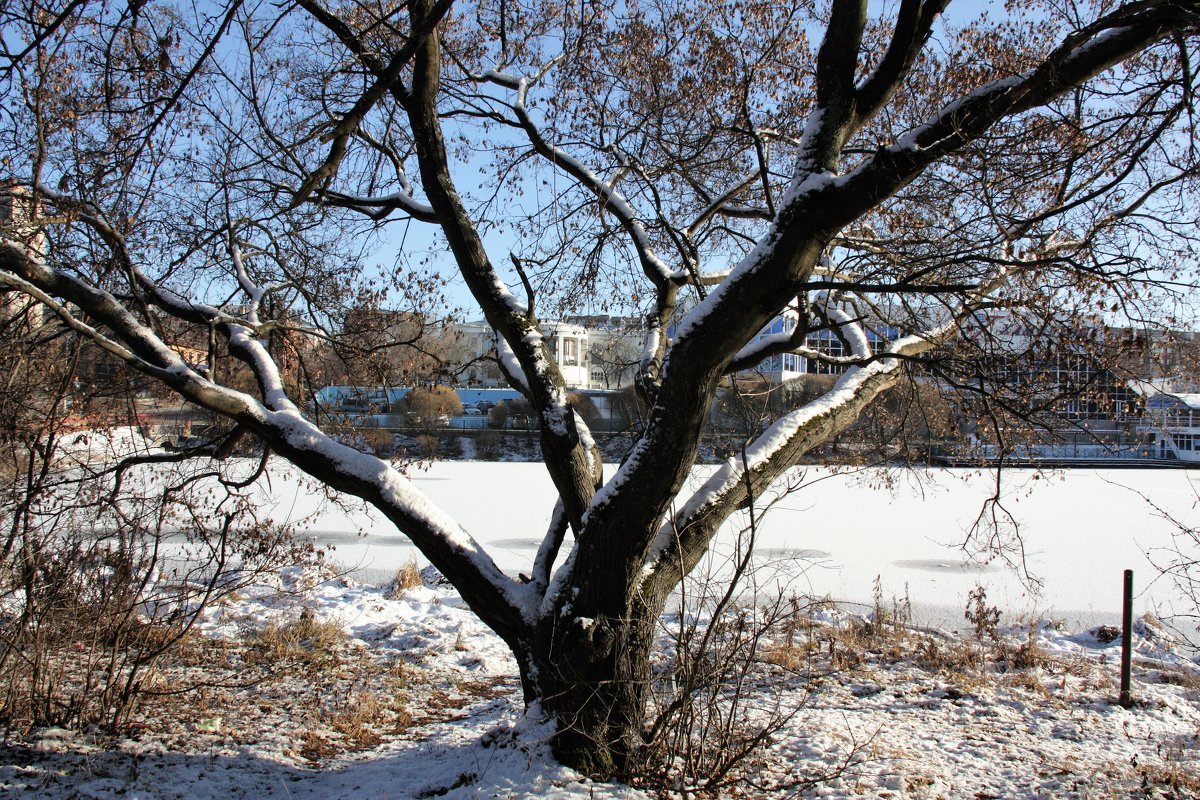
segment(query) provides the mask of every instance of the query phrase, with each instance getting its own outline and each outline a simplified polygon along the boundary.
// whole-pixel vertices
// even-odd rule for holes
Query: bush
[[[72,369],[84,351],[64,336],[61,359],[34,358],[23,350],[29,338],[53,335],[27,320],[0,314],[0,368],[7,377],[0,389],[0,599],[0,726],[17,732],[40,726],[122,726],[145,694],[161,688],[161,669],[190,637],[194,623],[206,607],[285,564],[298,564],[317,556],[311,547],[296,545],[289,530],[259,522],[245,495],[243,482],[256,473],[256,462],[205,462],[202,471],[174,453],[148,450],[139,430],[117,410],[135,407],[131,396],[119,404],[113,382],[98,388],[78,382]],[[121,460],[131,454],[151,464],[141,467]],[[228,470],[234,471],[224,484],[213,475]],[[214,492],[225,493],[221,501],[209,506]]]
[[[422,433],[416,437],[422,452],[422,457],[427,460],[432,460],[436,458],[440,441],[438,435],[431,433]]]
[[[475,439],[476,457],[481,460],[494,461],[499,460],[504,452],[504,435],[494,430],[488,430],[480,433]]]
[[[419,426],[422,430],[429,431],[444,427],[443,418],[461,415],[463,408],[460,398],[452,388],[444,386],[414,388],[402,401],[407,412],[420,418]]]

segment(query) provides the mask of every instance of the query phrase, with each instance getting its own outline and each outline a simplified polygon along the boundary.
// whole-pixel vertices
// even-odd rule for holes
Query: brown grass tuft
[[[393,600],[398,599],[408,590],[422,586],[423,583],[419,567],[414,557],[399,568],[386,590],[386,597]]]

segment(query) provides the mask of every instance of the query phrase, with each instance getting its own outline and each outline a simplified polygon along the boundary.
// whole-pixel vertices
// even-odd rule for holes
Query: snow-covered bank
[[[591,782],[553,763],[548,754],[546,723],[525,719],[514,663],[503,643],[445,593],[417,587],[395,598],[379,588],[341,579],[315,580],[312,574],[286,569],[277,582],[257,587],[236,600],[209,608],[197,628],[201,636],[184,648],[181,664],[162,673],[171,690],[194,680],[201,686],[177,697],[151,698],[129,736],[108,737],[51,729],[0,746],[0,797],[65,798],[124,798],[208,800],[310,798],[549,797],[594,797]],[[278,647],[281,631],[304,625],[305,635],[294,647]],[[644,797],[634,791],[601,786],[607,798]]]
[[[295,572],[207,612],[187,664],[207,663],[212,681],[206,689],[152,703],[132,734],[114,739],[47,729],[0,747],[0,796],[61,800],[69,798],[206,798],[400,800],[427,798],[612,798],[648,800],[648,795],[625,786],[594,783],[553,763],[546,748],[547,726],[524,718],[512,663],[499,640],[459,607],[447,589],[415,588],[397,596],[343,578],[316,583]],[[793,648],[766,650],[762,679],[747,685],[742,703],[798,711],[753,761],[754,796],[937,798],[1191,796],[1200,786],[1200,681],[1152,626],[1138,625],[1133,709],[1116,706],[1117,645],[1043,625],[1007,631],[998,644],[885,627],[872,636],[856,618],[819,607]],[[326,653],[311,644],[277,660],[267,672],[253,672],[268,633],[303,619],[346,637]]]
[[[1174,527],[1155,508],[1195,525],[1195,494],[1188,472],[1078,471],[1039,476],[1011,471],[1003,503],[1021,523],[1029,570],[1045,582],[1037,591],[1006,566],[964,561],[959,545],[993,488],[988,475],[964,471],[837,473],[813,467],[794,474],[797,490],[780,497],[759,532],[760,598],[789,578],[786,593],[814,598],[791,634],[771,629],[738,704],[766,716],[795,711],[751,762],[752,796],[967,798],[994,797],[1200,796],[1200,676],[1151,617],[1136,628],[1134,707],[1116,705],[1118,645],[1062,612],[1076,608],[1110,619],[1119,607],[1120,571],[1128,566],[1149,577],[1148,555],[1170,544]],[[176,660],[146,677],[163,695],[150,699],[129,733],[114,737],[44,729],[0,746],[0,795],[58,800],[69,798],[431,798],[650,798],[637,788],[592,782],[552,762],[545,723],[524,718],[515,665],[502,643],[467,611],[449,587],[421,586],[393,596],[362,577],[388,578],[415,554],[404,538],[364,508],[330,505],[323,491],[284,468],[256,489],[255,504],[322,543],[337,545],[333,557],[361,569],[338,577],[293,569],[210,607]],[[490,548],[506,571],[525,570],[548,520],[552,490],[539,465],[451,462],[410,471],[414,482]],[[969,591],[983,585],[987,603],[1004,609],[997,642],[948,629],[969,627],[963,613]],[[938,624],[946,630],[923,631],[904,624],[871,625],[858,615],[872,605],[877,575],[885,612],[912,607],[915,625]],[[1161,581],[1140,594],[1138,615],[1176,602],[1172,587]],[[732,525],[708,568],[718,573],[738,527]]]

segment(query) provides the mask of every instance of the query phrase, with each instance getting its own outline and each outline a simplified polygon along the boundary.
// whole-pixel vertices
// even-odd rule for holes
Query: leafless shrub
[[[1000,621],[1001,613],[997,607],[988,605],[986,590],[983,586],[977,586],[970,591],[964,613],[964,617],[968,623],[972,625],[976,641],[982,642],[985,637],[989,638],[993,641],[997,641],[997,627]]]
[[[758,514],[753,502],[748,505],[748,522],[731,557],[732,576],[699,573],[683,583],[678,612],[663,623],[667,657],[660,663],[650,689],[651,721],[643,737],[644,746],[638,757],[633,782],[684,797],[721,796],[740,791],[758,793],[792,791],[803,784],[828,779],[829,775],[812,776],[782,785],[768,785],[756,779],[756,768],[774,737],[803,709],[793,690],[811,676],[805,668],[816,650],[807,613],[812,604],[778,589],[765,591],[761,587],[779,585],[754,559]]]
[[[117,727],[126,722],[143,692],[159,689],[152,682],[158,666],[188,635],[204,608],[268,571],[305,558],[311,551],[293,544],[287,532],[232,512],[214,528],[212,520],[192,519],[190,527],[180,527],[179,509],[164,501],[152,512],[132,513],[130,504],[65,510],[42,505],[58,495],[52,494],[29,506],[31,512],[13,529],[15,545],[4,560],[0,625],[0,714],[7,729],[44,725],[81,726],[94,723]],[[115,513],[121,527],[111,525]]]
[[[1020,671],[1036,670],[1046,662],[1046,656],[1037,645],[1036,636],[1038,628],[1034,625],[1030,625],[1026,639],[1015,646],[1008,645],[1003,648],[1003,659],[1007,668]]]
[[[668,633],[673,645],[671,659],[660,671],[654,684],[652,725],[647,733],[636,782],[687,796],[716,795],[753,785],[753,766],[776,734],[801,710],[803,704],[784,704],[784,697],[802,677],[807,653],[804,643],[784,633],[790,622],[792,605],[779,596],[764,604],[731,604],[711,616],[683,612],[678,615],[675,628]]]
[[[1200,649],[1200,529],[1186,525],[1147,499],[1156,512],[1173,526],[1171,546],[1152,551],[1149,556],[1161,579],[1169,582],[1175,589],[1180,604],[1170,614],[1163,617],[1162,622],[1171,629],[1173,635],[1195,649]]]
[[[505,439],[501,433],[491,430],[484,430],[475,439],[475,448],[478,459],[489,461],[498,461],[505,451]]]
[[[392,432],[377,427],[367,429],[363,435],[365,440],[370,447],[372,452],[377,456],[384,457],[391,454],[395,448],[393,442]]]
[[[162,689],[159,667],[189,638],[196,620],[208,605],[240,589],[265,571],[316,556],[310,547],[297,545],[287,529],[258,520],[244,492],[261,470],[240,460],[229,468],[196,470],[182,453],[151,449],[136,425],[138,402],[117,376],[101,384],[81,383],[79,362],[95,358],[53,325],[30,316],[0,316],[0,367],[6,380],[0,393],[0,670],[0,724],[9,732],[37,726],[119,726],[128,720],[141,696]],[[33,359],[27,350],[32,340],[58,336],[62,344],[62,359]],[[201,511],[202,501],[224,496],[216,510]]]
[[[440,442],[439,435],[431,433],[421,433],[416,438],[421,448],[423,457],[428,460],[432,460],[437,457]]]

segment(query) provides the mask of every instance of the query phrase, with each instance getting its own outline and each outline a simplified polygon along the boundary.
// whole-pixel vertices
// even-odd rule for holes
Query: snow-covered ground
[[[524,718],[513,666],[502,645],[443,589],[416,587],[391,600],[383,590],[344,579],[316,581],[298,572],[284,572],[281,581],[209,610],[201,627],[207,648],[212,687],[152,704],[132,734],[114,739],[47,729],[0,747],[0,796],[62,800],[66,798],[362,798],[648,798],[654,795],[625,786],[596,783],[557,765],[548,756],[546,724]],[[1200,680],[1153,626],[1138,624],[1133,708],[1116,705],[1118,648],[1087,633],[1067,634],[1045,623],[1007,631],[1000,644],[885,627],[874,639],[862,622],[835,610],[817,609],[787,659],[774,650],[741,702],[792,715],[752,763],[753,786],[741,786],[739,796],[943,798],[1191,796],[1200,789]],[[345,637],[325,655],[300,649],[302,657],[278,657],[267,674],[255,670],[254,653],[269,629],[297,623],[297,600],[316,623],[330,623]],[[1019,665],[1013,654],[1024,643],[1034,664]]]
[[[959,548],[993,486],[987,473],[941,470],[917,474],[837,473],[815,467],[796,474],[800,489],[779,499],[759,533],[760,587],[773,586],[771,574],[794,578],[789,592],[848,603],[814,606],[794,645],[774,650],[747,689],[744,703],[791,715],[752,764],[756,788],[742,786],[743,796],[904,797],[934,798],[1194,796],[1200,791],[1200,680],[1190,655],[1180,653],[1152,617],[1138,624],[1133,708],[1116,705],[1118,642],[1102,642],[1086,629],[1119,613],[1121,570],[1133,567],[1139,576],[1138,613],[1167,613],[1180,600],[1168,582],[1152,583],[1150,558],[1164,559],[1175,527],[1148,502],[1186,524],[1197,524],[1193,483],[1189,472],[1123,470],[1009,474],[1003,503],[1020,522],[1027,570],[1043,582],[1037,588],[1000,562],[970,562]],[[46,729],[0,747],[0,798],[298,798],[651,797],[637,788],[592,782],[552,763],[545,723],[524,718],[514,665],[501,642],[474,619],[446,587],[416,587],[393,597],[378,586],[415,554],[405,540],[364,509],[330,506],[319,489],[282,470],[261,502],[323,543],[335,545],[334,558],[359,570],[329,579],[297,570],[208,610],[182,664],[160,676],[167,689],[208,669],[206,689],[151,702],[131,734],[116,738]],[[551,487],[538,465],[449,462],[411,471],[414,482],[489,547],[505,570],[525,570],[549,518]],[[968,592],[979,584],[1004,612],[999,645],[959,633]],[[890,626],[871,635],[857,614],[870,604],[878,575],[887,607],[908,594],[916,626],[938,624],[937,632]],[[279,631],[304,623],[336,634],[333,643],[317,648],[314,632],[296,649],[261,655]],[[726,552],[737,535],[734,524],[722,542]]]

